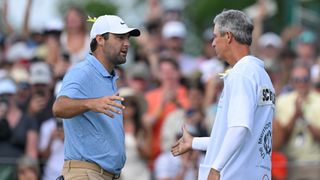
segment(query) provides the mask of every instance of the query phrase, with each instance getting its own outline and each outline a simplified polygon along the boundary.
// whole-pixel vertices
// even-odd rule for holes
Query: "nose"
[[[216,45],[215,43],[215,40],[213,38],[211,45],[214,49]]]
[[[130,46],[130,43],[129,38],[126,38],[124,42],[124,45],[128,47]]]

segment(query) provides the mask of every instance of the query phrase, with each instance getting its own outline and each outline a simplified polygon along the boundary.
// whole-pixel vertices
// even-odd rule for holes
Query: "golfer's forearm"
[[[207,147],[209,143],[210,138],[208,137],[195,137],[194,139],[193,137],[192,145],[192,149],[206,151],[207,149]]]
[[[72,99],[65,96],[61,96],[63,97],[59,97],[55,102],[53,106],[53,113],[55,117],[64,118],[70,118],[76,116],[89,110],[89,99]]]
[[[230,127],[227,132],[220,150],[216,159],[214,162],[212,167],[217,170],[220,171],[222,170],[225,165],[229,160],[243,144],[245,141],[246,136],[249,131],[247,128],[243,127]],[[236,142],[235,140],[236,138]]]

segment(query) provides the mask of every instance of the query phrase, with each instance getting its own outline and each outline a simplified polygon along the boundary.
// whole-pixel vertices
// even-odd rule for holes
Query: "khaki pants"
[[[86,162],[80,161],[73,160],[69,161],[65,161],[62,172],[62,174],[65,180],[111,180],[118,179],[119,177],[102,169],[102,168],[97,165],[93,163]]]

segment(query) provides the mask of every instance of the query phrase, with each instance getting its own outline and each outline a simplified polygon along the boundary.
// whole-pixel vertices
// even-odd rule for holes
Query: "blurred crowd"
[[[198,35],[202,39],[201,56],[195,56],[185,51],[185,42],[189,32],[180,9],[162,9],[159,1],[150,0],[141,36],[132,42],[130,58],[125,66],[117,68],[119,94],[125,98],[124,123],[127,160],[120,179],[127,180],[137,179],[142,180],[155,179],[159,180],[170,179],[196,179],[199,162],[203,159],[204,153],[199,151],[192,151],[180,157],[173,157],[170,152],[170,147],[181,135],[181,128],[184,123],[189,132],[195,136],[208,136],[213,125],[219,97],[223,84],[220,75],[232,67],[217,59],[211,44],[213,36],[211,24]],[[7,19],[6,3],[1,11],[4,24],[1,28],[0,41],[0,179],[32,179],[53,180],[58,176],[63,166],[64,138],[62,120],[53,117],[51,108],[64,75],[69,68],[83,59],[90,52],[89,43],[87,15],[80,7],[70,7],[65,13],[63,22],[56,20],[49,20],[42,31],[30,31],[28,27],[28,18],[32,1],[28,0],[22,33],[15,33]],[[285,27],[281,33],[264,32],[264,21],[267,15],[265,4],[259,4],[259,11],[253,20],[255,27],[252,48],[252,54],[263,59],[277,93],[273,126],[273,179],[319,179],[320,175],[320,85],[320,60],[318,50],[318,38],[314,32],[300,26]]]

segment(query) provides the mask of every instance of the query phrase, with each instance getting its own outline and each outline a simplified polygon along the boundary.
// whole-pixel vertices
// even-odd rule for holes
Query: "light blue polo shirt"
[[[119,173],[123,167],[126,159],[125,152],[124,138],[123,121],[123,115],[114,113],[114,118],[111,118],[104,114],[88,111],[84,113],[68,119],[64,119],[65,143],[65,160],[78,160],[92,162],[96,163],[106,170],[113,173]],[[68,71],[63,80],[62,87],[58,95],[59,96],[66,96],[70,98],[79,99],[97,98],[105,96],[110,96],[114,94],[118,91],[116,84],[117,76],[111,76],[104,67],[93,55],[89,54],[84,61],[77,64]]]

